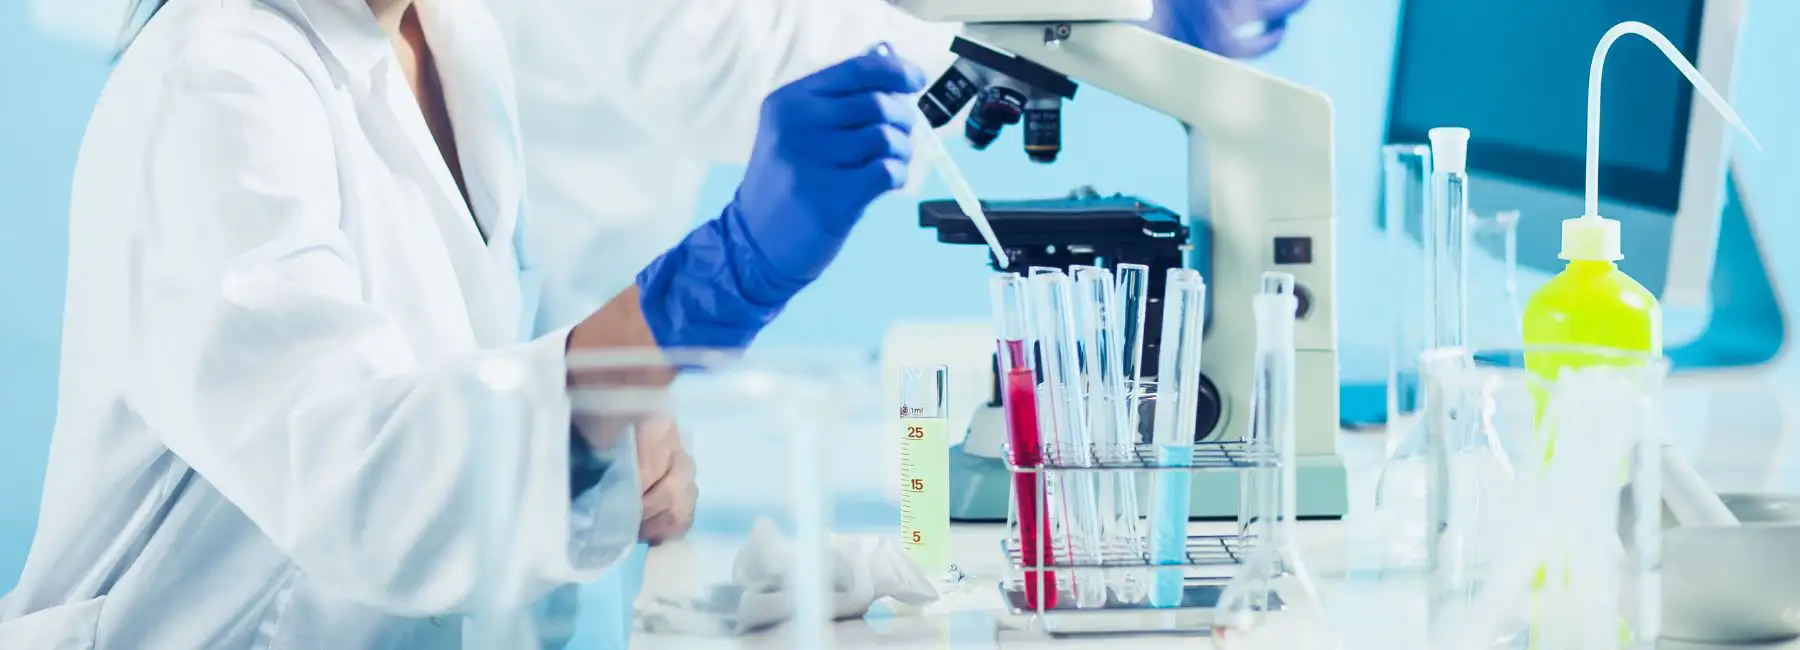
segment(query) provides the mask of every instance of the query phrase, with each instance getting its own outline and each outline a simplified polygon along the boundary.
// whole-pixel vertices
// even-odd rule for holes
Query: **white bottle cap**
[[[1620,225],[1616,220],[1597,216],[1566,219],[1562,224],[1562,247],[1558,258],[1570,261],[1601,261],[1612,262],[1622,259]]]
[[[1435,172],[1456,173],[1466,173],[1467,145],[1470,135],[1469,129],[1460,127],[1439,127],[1428,130],[1428,135],[1431,145],[1431,153]]]

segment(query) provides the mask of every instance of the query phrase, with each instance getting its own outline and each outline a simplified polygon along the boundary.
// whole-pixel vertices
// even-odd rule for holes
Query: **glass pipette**
[[[1009,259],[997,238],[974,191],[951,157],[938,134],[930,126],[930,121],[914,105],[919,119],[917,128],[921,129],[920,139],[924,142],[925,158],[932,165],[948,187],[957,205],[970,218],[991,250],[1000,269],[1006,269],[1009,265]]]

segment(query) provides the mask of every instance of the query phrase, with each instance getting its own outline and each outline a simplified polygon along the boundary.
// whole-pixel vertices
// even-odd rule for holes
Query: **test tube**
[[[1454,127],[1438,127],[1428,132],[1433,154],[1432,191],[1433,211],[1428,223],[1431,244],[1430,255],[1433,283],[1430,301],[1433,315],[1432,339],[1428,343],[1428,349],[1465,346],[1467,342],[1467,304],[1466,283],[1468,228],[1467,174],[1464,165],[1469,129]]]
[[[1121,318],[1120,333],[1123,348],[1122,361],[1128,398],[1128,430],[1135,442],[1148,442],[1143,429],[1140,407],[1144,394],[1143,362],[1149,274],[1149,266],[1137,264],[1117,264],[1119,313]]]
[[[1123,321],[1112,271],[1097,267],[1079,267],[1075,272],[1078,331],[1085,368],[1088,427],[1103,466],[1136,466],[1136,436],[1130,429],[1130,402],[1123,367],[1123,343],[1119,334]],[[1139,560],[1145,556],[1140,531],[1141,510],[1138,502],[1134,472],[1112,471],[1099,475],[1099,505],[1105,556]],[[1122,572],[1112,588],[1119,601],[1130,604],[1142,603],[1147,575],[1139,572]]]
[[[1253,299],[1252,308],[1257,328],[1254,374],[1251,446],[1265,460],[1275,460],[1274,469],[1255,471],[1262,483],[1255,506],[1260,530],[1254,535],[1260,544],[1278,545],[1292,541],[1291,527],[1295,513],[1294,386],[1294,334],[1297,299],[1294,295],[1294,276],[1285,273],[1267,272],[1262,275],[1261,290]]]
[[[1036,370],[1030,342],[1026,281],[1016,273],[999,273],[990,278],[989,289],[998,348],[999,370],[1003,387],[1002,396],[1007,428],[1010,460],[1018,468],[1041,468],[1043,464],[1043,444],[1039,429]],[[1044,473],[1013,473],[1013,495],[1028,606],[1039,611],[1056,608],[1056,591],[1055,573],[1042,569],[1052,563],[1050,518]]]
[[[1191,467],[1199,394],[1206,286],[1198,271],[1182,268],[1169,269],[1165,289],[1159,371],[1152,441],[1159,467]],[[1186,471],[1158,471],[1153,476],[1150,552],[1152,563],[1164,565],[1187,565],[1186,532],[1190,509],[1191,474]],[[1184,569],[1158,570],[1149,596],[1153,607],[1179,607],[1183,599]]]
[[[1041,273],[1035,272],[1028,280],[1034,305],[1031,321],[1037,335],[1047,397],[1040,404],[1050,404],[1055,433],[1055,451],[1052,464],[1064,467],[1091,467],[1094,463],[1081,378],[1081,360],[1076,348],[1072,302],[1073,289],[1070,277],[1059,269]],[[1062,473],[1052,488],[1058,493],[1068,547],[1075,563],[1094,566],[1101,564],[1102,550],[1095,473]],[[1073,571],[1077,608],[1097,608],[1105,605],[1106,593],[1102,576],[1094,569]]]

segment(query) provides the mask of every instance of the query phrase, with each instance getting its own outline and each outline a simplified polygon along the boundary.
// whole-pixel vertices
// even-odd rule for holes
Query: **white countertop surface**
[[[1673,377],[1666,394],[1670,439],[1709,483],[1719,492],[1765,492],[1800,493],[1800,441],[1794,434],[1800,423],[1788,387],[1800,384],[1779,372]],[[970,574],[971,587],[922,615],[867,618],[839,623],[834,630],[837,647],[1035,648],[1053,645],[1060,648],[1099,648],[1122,642],[1120,637],[1050,638],[1029,620],[1013,616],[1004,608],[995,585],[1005,568],[996,550],[1002,525],[961,525],[954,530],[956,562]],[[1339,434],[1339,451],[1349,471],[1351,512],[1344,522],[1302,522],[1301,535],[1306,560],[1318,575],[1343,574],[1345,538],[1366,518],[1384,448],[1383,431],[1346,431]],[[795,639],[776,631],[738,639],[702,639],[689,636],[634,634],[633,648],[788,648]],[[1212,646],[1204,636],[1124,636],[1133,648],[1203,648]],[[1224,532],[1223,524],[1195,524],[1196,532]],[[1707,646],[1665,641],[1663,648],[1699,649]],[[1760,647],[1800,649],[1800,643]]]

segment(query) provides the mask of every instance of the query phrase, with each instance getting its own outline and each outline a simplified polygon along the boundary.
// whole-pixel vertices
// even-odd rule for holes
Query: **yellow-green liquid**
[[[900,418],[901,447],[901,535],[903,547],[921,567],[933,576],[950,569],[949,480],[947,432],[947,421],[943,418]]]
[[[1553,383],[1565,369],[1632,362],[1628,357],[1613,357],[1576,351],[1536,352],[1528,351],[1541,346],[1597,348],[1662,356],[1662,324],[1660,307],[1654,295],[1610,261],[1573,261],[1529,298],[1522,316],[1526,371]],[[1535,406],[1540,420],[1549,398],[1534,385]],[[1541,565],[1533,581],[1533,591],[1543,588],[1548,567]],[[1554,453],[1555,432],[1544,443],[1546,463]],[[1629,631],[1622,624],[1621,637],[1629,637]]]
[[[1595,348],[1657,356],[1662,355],[1662,327],[1660,307],[1654,295],[1610,262],[1596,261],[1574,261],[1530,297],[1523,311],[1523,341],[1526,347],[1525,364],[1528,371],[1548,382],[1554,382],[1563,370],[1607,364],[1629,364],[1635,360],[1627,356],[1613,357],[1576,351],[1529,351],[1541,347]],[[1537,395],[1537,408],[1540,418],[1547,399],[1547,395]],[[1545,442],[1546,458],[1554,452],[1553,438]]]

